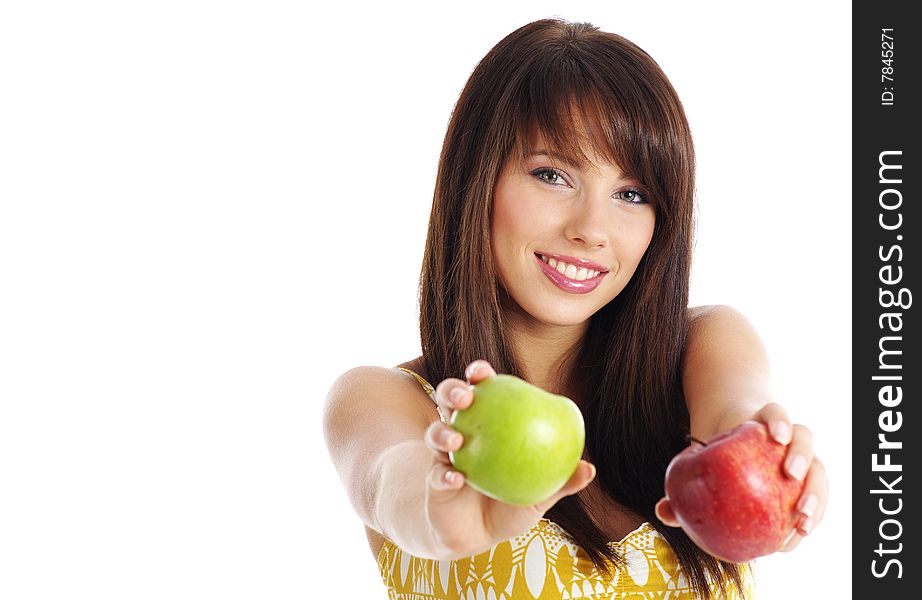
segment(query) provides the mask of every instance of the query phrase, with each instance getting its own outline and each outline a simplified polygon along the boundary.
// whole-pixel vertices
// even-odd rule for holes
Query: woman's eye
[[[546,168],[542,168],[532,171],[532,175],[549,184],[554,185],[566,184],[566,182],[563,178],[560,172],[554,169]]]
[[[614,197],[625,201],[629,203],[638,204],[647,203],[648,201],[644,195],[636,190],[630,189],[614,193]]]

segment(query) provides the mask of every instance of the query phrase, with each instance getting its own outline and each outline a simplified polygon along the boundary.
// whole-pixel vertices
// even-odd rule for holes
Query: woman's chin
[[[565,298],[561,298],[557,293],[547,294],[544,290],[538,289],[530,292],[521,294],[519,298],[512,298],[504,293],[502,303],[510,316],[515,315],[536,325],[571,327],[587,324],[589,320],[596,312],[602,308],[597,302],[585,302],[588,298],[582,295],[569,295]]]
[[[581,310],[574,310],[575,307],[571,307],[554,310],[548,310],[546,306],[541,310],[528,311],[532,318],[536,321],[544,325],[563,327],[572,327],[587,324],[589,320],[596,311],[583,309]]]

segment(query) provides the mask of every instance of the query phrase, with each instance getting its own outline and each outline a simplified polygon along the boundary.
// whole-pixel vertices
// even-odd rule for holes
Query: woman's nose
[[[608,234],[605,219],[605,204],[604,199],[584,197],[572,205],[566,228],[566,235],[570,240],[590,248],[605,247],[608,242]]]

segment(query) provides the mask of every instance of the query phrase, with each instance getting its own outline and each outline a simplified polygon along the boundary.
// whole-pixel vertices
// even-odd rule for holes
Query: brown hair
[[[690,420],[681,388],[681,361],[685,340],[694,212],[694,150],[684,110],[671,84],[653,59],[630,41],[587,24],[548,19],[527,24],[500,41],[477,65],[454,107],[441,153],[420,282],[420,321],[422,352],[429,377],[434,381],[457,376],[472,359],[487,359],[498,372],[518,374],[517,360],[506,336],[489,230],[494,188],[505,160],[521,160],[526,154],[529,128],[538,127],[551,152],[580,167],[588,162],[583,146],[617,164],[626,175],[641,183],[657,214],[652,240],[631,281],[617,297],[593,315],[565,386],[582,409],[587,426],[586,451],[598,470],[598,483],[609,496],[650,522],[671,545],[690,582],[702,597],[710,598],[709,581],[724,591],[731,580],[742,593],[741,567],[715,559],[695,546],[681,529],[665,526],[655,517],[654,503],[664,495],[663,477],[669,460],[686,445]],[[558,501],[546,516],[562,526],[602,572],[622,562],[577,495]]]

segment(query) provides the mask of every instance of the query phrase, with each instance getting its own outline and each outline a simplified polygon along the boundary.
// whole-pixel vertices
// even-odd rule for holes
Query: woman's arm
[[[747,319],[736,310],[725,306],[707,306],[690,309],[688,334],[683,365],[683,387],[690,416],[692,436],[705,441],[747,420],[762,421],[777,441],[788,446],[785,461],[785,470],[790,477],[805,480],[805,489],[796,507],[802,514],[795,534],[783,550],[793,549],[805,535],[822,520],[828,494],[828,485],[822,462],[813,455],[811,431],[802,425],[792,423],[783,408],[772,401],[767,353],[758,335]],[[657,513],[665,524],[678,526],[664,499],[657,506]]]
[[[691,435],[705,441],[749,419],[771,400],[769,365],[766,351],[755,330],[744,316],[734,309],[724,306],[706,306],[689,309],[689,327],[682,370],[683,389],[691,420]],[[772,430],[773,435],[777,438],[779,432]]]
[[[336,381],[327,398],[324,416],[324,432],[331,457],[355,510],[368,526],[380,532],[404,550],[418,557],[442,560],[471,556],[488,549],[496,543],[527,531],[562,497],[574,494],[586,487],[595,475],[594,467],[583,460],[568,482],[548,500],[531,506],[513,506],[492,499],[465,485],[465,476],[452,468],[448,453],[461,447],[464,436],[440,421],[435,406],[414,380],[391,369],[365,367],[347,372]],[[467,380],[446,379],[436,387],[435,398],[444,411],[463,410],[474,401],[470,385],[496,373],[485,361],[477,361],[468,368]]]
[[[433,463],[430,451],[426,447],[422,437],[431,421],[438,418],[434,405],[427,399],[422,397],[432,408],[427,412],[419,396],[424,394],[416,383],[391,370],[377,367],[358,367],[340,376],[329,391],[324,409],[324,434],[332,460],[354,509],[366,524],[411,553],[423,557],[436,556],[444,551],[433,538],[425,518],[425,482]]]

